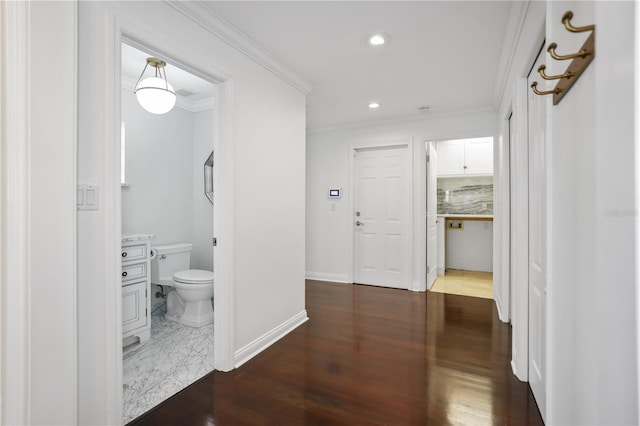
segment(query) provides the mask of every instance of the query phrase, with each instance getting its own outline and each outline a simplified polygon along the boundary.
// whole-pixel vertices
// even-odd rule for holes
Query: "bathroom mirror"
[[[213,150],[207,159],[204,164],[204,191],[206,196],[213,205],[213,173],[214,155]]]

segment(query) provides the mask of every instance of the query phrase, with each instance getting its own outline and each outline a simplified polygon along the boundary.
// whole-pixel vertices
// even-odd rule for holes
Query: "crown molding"
[[[195,101],[191,101],[187,98],[177,95],[176,106],[187,111],[194,113],[213,109],[215,105],[215,98],[213,97],[206,98]],[[121,75],[121,89],[129,92],[133,92],[137,81],[129,76]]]
[[[296,72],[243,33],[228,21],[219,15],[201,1],[191,1],[187,2],[174,0],[164,0],[167,4],[206,30],[292,86],[307,96],[313,89],[312,85]]]
[[[454,108],[445,108],[437,110],[430,110],[426,114],[418,116],[413,115],[409,116],[397,117],[384,120],[368,121],[358,122],[337,126],[312,129],[308,129],[306,133],[307,135],[355,130],[363,128],[385,125],[390,125],[402,123],[407,123],[427,121],[437,118],[468,114],[481,113],[495,113],[496,109],[491,106],[476,106],[478,107]]]
[[[498,109],[504,95],[512,70],[517,48],[523,31],[525,21],[530,5],[530,0],[524,1],[511,2],[509,12],[508,22],[503,41],[493,97],[493,106]]]

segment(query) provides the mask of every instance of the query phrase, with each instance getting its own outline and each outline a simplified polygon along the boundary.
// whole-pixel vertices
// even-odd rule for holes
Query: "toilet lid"
[[[178,282],[190,284],[189,283],[197,284],[198,283],[210,282],[214,280],[214,275],[212,271],[194,269],[177,272],[173,275],[173,279]]]

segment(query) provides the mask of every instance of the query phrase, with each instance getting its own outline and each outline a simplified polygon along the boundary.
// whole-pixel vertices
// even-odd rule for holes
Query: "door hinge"
[[[430,272],[430,266],[427,266],[426,271],[427,274],[431,273]]]
[[[145,298],[149,297],[148,296],[148,292],[147,294],[148,290],[146,288],[145,290]]]
[[[429,163],[430,161],[430,155],[427,154],[426,157],[426,162]]]
[[[145,308],[145,317],[148,317],[148,308]]]
[[[217,245],[217,238],[214,237],[212,240],[212,243],[215,248]]]

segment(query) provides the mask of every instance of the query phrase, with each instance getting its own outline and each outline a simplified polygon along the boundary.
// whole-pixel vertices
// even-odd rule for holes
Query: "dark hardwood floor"
[[[141,425],[448,425],[543,425],[542,421],[528,384],[517,381],[510,369],[510,326],[499,322],[492,300],[435,293],[421,293],[367,286],[307,281],[307,309],[310,320],[240,368],[229,373],[214,372],[130,424]]]

